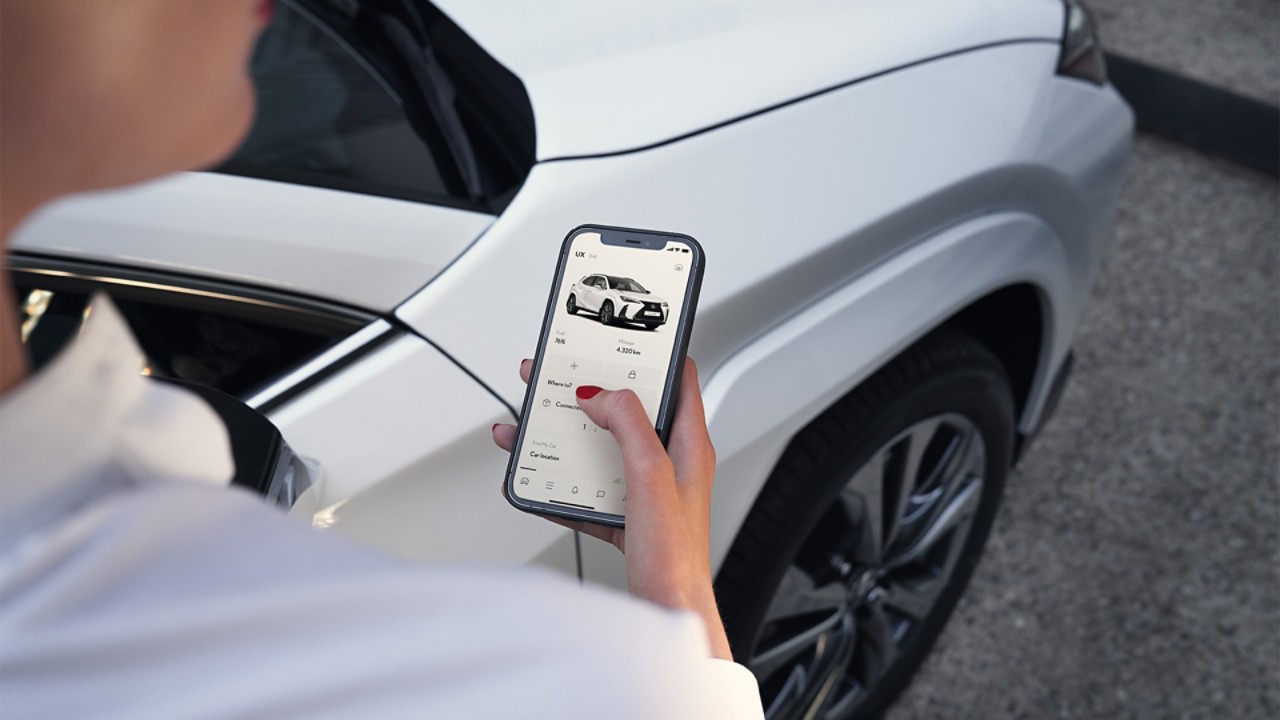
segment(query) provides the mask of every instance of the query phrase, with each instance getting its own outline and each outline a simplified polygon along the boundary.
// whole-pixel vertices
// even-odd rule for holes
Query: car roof
[[[638,3],[602,3],[589,0],[435,0],[435,4],[524,82],[532,102],[537,130],[537,158],[542,160],[616,153],[655,145],[888,70],[977,47],[1015,41],[1059,41],[1063,25],[1062,0],[797,0],[785,3],[774,0],[648,0]]]

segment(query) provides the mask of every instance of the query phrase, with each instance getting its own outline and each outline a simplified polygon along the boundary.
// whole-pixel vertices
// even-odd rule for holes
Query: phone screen
[[[517,451],[511,490],[524,500],[604,514],[625,515],[627,493],[620,450],[611,434],[595,425],[579,408],[575,392],[578,385],[595,385],[608,389],[630,388],[637,394],[652,424],[657,424],[663,399],[696,256],[689,244],[673,237],[646,249],[606,243],[598,231],[580,231],[571,241],[553,303],[541,363],[531,381],[532,402],[528,404],[523,440]]]

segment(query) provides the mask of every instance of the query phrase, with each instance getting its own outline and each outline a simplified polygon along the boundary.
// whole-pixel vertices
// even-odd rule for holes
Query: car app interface
[[[569,251],[538,378],[514,482],[517,494],[524,499],[621,515],[625,515],[626,493],[621,453],[611,433],[596,426],[579,408],[575,392],[578,385],[596,385],[608,389],[630,388],[637,394],[653,425],[657,418],[693,258],[687,244],[672,242],[657,250],[602,244],[599,233],[585,232],[575,238]]]

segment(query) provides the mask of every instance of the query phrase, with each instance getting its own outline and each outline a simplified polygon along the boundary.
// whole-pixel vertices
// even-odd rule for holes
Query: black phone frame
[[[503,486],[504,496],[514,507],[528,513],[561,517],[615,527],[625,527],[625,516],[582,509],[520,498],[517,493],[516,472],[525,440],[526,426],[540,373],[553,317],[558,308],[558,300],[573,240],[584,232],[599,232],[603,244],[622,246],[640,245],[637,250],[661,247],[674,240],[688,246],[692,256],[689,280],[686,285],[681,315],[676,324],[676,333],[667,367],[667,376],[654,430],[665,448],[668,442],[697,305],[705,269],[705,254],[700,244],[692,237],[684,234],[596,224],[583,224],[570,231],[562,243],[553,279],[517,428],[517,435],[509,461]]]

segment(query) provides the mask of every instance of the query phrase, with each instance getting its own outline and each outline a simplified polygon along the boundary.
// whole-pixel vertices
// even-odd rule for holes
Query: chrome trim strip
[[[372,312],[312,298],[294,296],[287,293],[212,279],[171,276],[161,271],[147,270],[81,261],[67,260],[20,252],[9,253],[5,260],[5,269],[13,272],[144,291],[170,293],[285,312],[296,315],[306,315],[319,319],[354,324],[366,324],[378,316]]]
[[[326,370],[337,369],[354,359],[353,355],[362,354],[400,333],[386,320],[378,319],[273,382],[246,399],[246,404],[258,411],[266,413],[309,385],[319,380]]]

